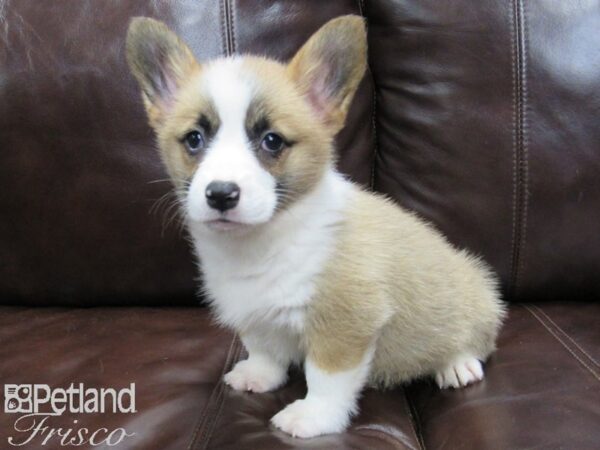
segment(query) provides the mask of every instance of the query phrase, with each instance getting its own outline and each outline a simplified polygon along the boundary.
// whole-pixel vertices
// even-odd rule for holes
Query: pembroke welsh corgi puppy
[[[441,388],[466,386],[483,378],[482,362],[493,350],[504,312],[494,275],[481,260],[450,245],[432,226],[380,195],[364,191],[335,171],[334,136],[343,126],[354,94],[366,70],[367,44],[364,20],[353,15],[333,19],[316,32],[287,64],[256,56],[234,56],[199,64],[185,44],[162,23],[146,18],[134,18],[127,35],[127,59],[140,87],[150,123],[155,131],[163,160],[175,186],[199,260],[205,288],[218,321],[238,333],[250,356],[237,364],[223,379],[233,389],[260,393],[276,389],[285,384],[290,364],[303,364],[308,388],[306,397],[294,402],[272,417],[273,425],[291,435],[304,438],[343,431],[357,410],[357,399],[365,385],[388,387],[431,374]]]

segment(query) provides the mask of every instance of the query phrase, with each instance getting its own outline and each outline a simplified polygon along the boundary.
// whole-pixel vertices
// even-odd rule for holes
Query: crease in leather
[[[406,389],[404,387],[403,390],[406,402],[404,406],[405,410],[409,417],[411,422],[412,427],[411,427],[416,441],[420,450],[426,449],[425,444],[421,429],[421,424],[418,412],[409,395]]]
[[[222,380],[221,384],[222,386],[222,395],[216,411],[214,415],[214,419],[210,428],[208,434],[205,439],[204,443],[201,447],[203,450],[207,448],[216,427],[220,421],[225,401],[225,395],[224,395],[226,388],[225,384]],[[234,354],[233,360],[230,366],[227,371],[233,368],[234,364],[238,362],[241,358],[244,351],[243,345],[241,345],[241,341],[236,337],[237,348]],[[224,377],[225,371],[223,375]]]
[[[201,449],[205,449],[218,421],[224,400],[225,386],[223,379],[224,375],[229,371],[238,360],[240,356],[242,347],[238,338],[234,335],[231,341],[229,349],[219,378],[200,417],[187,447],[188,450]]]
[[[371,166],[370,189],[374,190],[375,186],[376,166],[378,151],[377,115],[377,89],[376,87],[375,78],[371,69],[370,58],[371,52],[368,52],[367,59],[367,73],[371,80],[372,88],[371,122],[373,134],[373,150],[371,158]],[[366,13],[365,0],[358,0],[358,8],[361,16],[365,19],[367,31],[367,44],[368,46],[369,25]]]
[[[415,441],[419,447],[419,450],[423,450],[425,447],[425,439],[423,439],[423,435],[421,432],[421,422],[419,418],[419,414],[417,410],[410,397],[406,388],[401,388],[404,393],[404,399],[406,400],[404,404],[404,410],[410,419],[410,423]]]
[[[526,237],[528,189],[528,151],[527,126],[527,30],[524,4],[525,0],[512,0],[511,31],[513,45],[511,51],[511,56],[513,68],[513,116],[514,127],[513,150],[513,213],[511,247],[511,266],[509,287],[510,297],[517,298],[520,272],[523,265],[523,251]]]
[[[546,321],[534,310],[535,306],[522,305],[561,345],[598,381],[600,381],[600,372],[596,372],[590,365],[590,363],[594,364],[596,362],[592,359],[590,362],[588,353],[582,352],[578,356],[577,349],[581,350],[578,345],[576,348],[571,347],[568,343],[563,340],[557,332],[558,330],[562,331],[559,326],[554,326]],[[588,359],[587,363],[584,361]]]
[[[401,438],[404,436],[398,429],[395,434],[393,431],[388,431],[388,427],[384,427],[380,425],[362,425],[357,427],[353,427],[351,431],[358,432],[363,435],[373,435],[391,444],[400,450],[408,448],[412,450],[417,450],[416,448],[404,439]]]

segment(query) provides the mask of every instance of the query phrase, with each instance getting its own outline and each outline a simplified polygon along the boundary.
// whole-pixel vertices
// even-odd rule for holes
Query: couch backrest
[[[127,69],[122,45],[130,16],[144,15],[164,20],[188,42],[199,59],[244,52],[265,54],[285,61],[320,25],[339,14],[364,14],[369,26],[370,67],[351,110],[348,124],[338,137],[341,170],[363,185],[376,188],[434,222],[452,241],[484,256],[500,273],[507,299],[589,299],[600,292],[600,125],[600,9],[597,2],[460,0],[344,1],[156,0],[55,0],[42,4],[37,0],[0,3],[0,303],[40,305],[195,304],[196,276],[190,250],[176,223],[166,224],[172,213],[164,203],[152,208],[171,188],[158,158],[135,83]]]
[[[371,62],[376,85],[378,143],[374,187],[393,196],[397,201],[431,219],[453,242],[482,254],[500,274],[507,299],[524,301],[596,299],[600,297],[600,1],[539,0],[449,0],[404,0],[400,1],[368,1],[365,12],[370,24]]]

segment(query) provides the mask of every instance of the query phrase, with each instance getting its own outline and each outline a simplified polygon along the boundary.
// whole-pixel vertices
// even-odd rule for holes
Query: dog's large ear
[[[351,102],[359,83],[363,76],[367,65],[367,39],[364,21],[360,16],[348,15],[331,20],[324,25],[314,34],[310,38],[296,54],[287,67],[288,73],[308,100],[319,117],[335,132],[342,128]]]
[[[151,124],[156,125],[168,110],[174,101],[177,90],[181,87],[182,82],[200,67],[188,46],[163,23],[150,18],[136,17],[130,22],[126,42],[126,56],[131,71],[137,80],[141,88],[144,101]]]

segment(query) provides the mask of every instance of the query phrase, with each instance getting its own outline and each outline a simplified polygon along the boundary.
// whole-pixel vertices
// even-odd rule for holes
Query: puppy
[[[385,388],[431,374],[441,388],[466,386],[483,378],[482,363],[495,348],[495,341],[504,313],[494,275],[482,261],[451,246],[434,228],[384,197],[363,190],[340,175],[335,169],[333,138],[343,126],[351,101],[366,68],[366,34],[363,20],[353,15],[333,19],[316,32],[287,64],[256,56],[236,56],[199,64],[185,44],[162,23],[146,18],[133,19],[127,35],[127,57],[132,72],[138,81],[151,126],[155,130],[162,158],[175,186],[200,263],[205,288],[218,321],[239,333],[250,357],[238,363],[223,379],[233,389],[260,393],[274,390],[285,384],[290,364],[303,364],[308,388],[307,396],[287,406],[271,419],[276,427],[292,435],[305,438],[344,430],[357,410],[357,399],[366,384]]]

